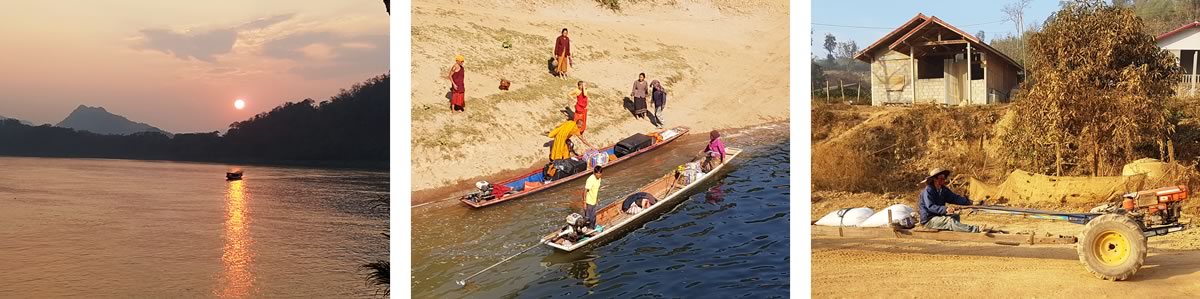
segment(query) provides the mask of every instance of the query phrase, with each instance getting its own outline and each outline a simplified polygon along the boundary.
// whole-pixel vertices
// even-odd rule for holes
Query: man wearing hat
[[[942,168],[935,168],[930,170],[929,174],[921,183],[926,186],[920,195],[919,208],[920,222],[924,227],[932,229],[974,233],[991,231],[987,227],[965,224],[961,223],[957,212],[958,208],[946,204],[967,205],[973,205],[969,199],[954,193],[946,186],[950,171]]]

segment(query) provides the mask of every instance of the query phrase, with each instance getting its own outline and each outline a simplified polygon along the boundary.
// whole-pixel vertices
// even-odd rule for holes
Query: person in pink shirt
[[[707,173],[718,165],[725,163],[726,151],[722,141],[719,139],[720,133],[716,130],[710,131],[710,140],[707,147],[701,152],[705,154],[706,158],[703,164],[702,171]],[[713,164],[719,160],[720,164]]]

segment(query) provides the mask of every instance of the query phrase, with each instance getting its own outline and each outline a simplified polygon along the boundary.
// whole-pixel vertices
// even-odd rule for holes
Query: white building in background
[[[1023,67],[1003,53],[971,35],[933,16],[919,14],[855,55],[856,59],[871,64],[871,79],[872,105],[908,105],[922,103],[937,104],[950,106],[981,105],[1009,102],[1015,89],[1022,80]]]
[[[1156,40],[1158,47],[1167,50],[1175,56],[1183,72],[1182,81],[1177,90],[1177,94],[1184,95],[1194,95],[1200,92],[1200,61],[1200,34],[1200,22],[1193,22],[1158,36]]]

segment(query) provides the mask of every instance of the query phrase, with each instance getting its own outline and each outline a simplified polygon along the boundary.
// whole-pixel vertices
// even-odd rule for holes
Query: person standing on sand
[[[564,27],[561,31],[561,35],[557,38],[554,53],[556,61],[557,62],[555,71],[557,77],[566,78],[572,63],[570,48],[570,41],[568,37],[568,29]]]
[[[568,119],[547,134],[548,138],[552,138],[550,160],[559,160],[571,158],[571,151],[567,144],[568,139],[573,136],[577,138],[591,149],[596,149],[587,141],[582,137],[578,128],[581,122],[573,119],[573,115],[568,115]]]
[[[450,107],[452,112],[459,111],[465,111],[465,69],[463,65],[465,58],[463,55],[459,54],[455,58],[456,63],[452,66],[448,78],[452,84],[452,96],[450,100]]]
[[[969,199],[955,194],[947,187],[949,170],[935,168],[929,171],[929,175],[920,183],[927,185],[920,195],[919,204],[920,224],[929,229],[954,231],[958,232],[987,233],[992,231],[989,227],[965,224],[960,222],[960,216],[956,213],[958,209],[946,204],[973,205]]]
[[[586,90],[584,81],[577,81],[577,89],[571,92],[571,96],[576,99],[574,119],[580,121],[579,128],[580,135],[584,133],[587,125],[587,108],[589,100],[588,94]]]
[[[593,169],[593,173],[587,180],[585,184],[584,201],[585,202],[584,215],[588,222],[588,224],[592,229],[596,229],[596,209],[598,193],[601,183],[602,166],[595,166]]]
[[[654,110],[655,110],[654,114],[658,121],[658,127],[661,128],[663,120],[662,113],[663,109],[665,105],[666,97],[666,92],[658,80],[653,80],[650,84],[652,91],[652,101],[655,107]]]
[[[648,88],[644,73],[640,73],[638,80],[634,82],[630,96],[634,98],[634,113],[637,118],[645,117],[647,112],[646,97],[648,93]]]

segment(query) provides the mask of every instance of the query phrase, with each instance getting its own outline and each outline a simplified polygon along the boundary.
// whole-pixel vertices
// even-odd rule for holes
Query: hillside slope
[[[622,98],[628,95],[638,73],[645,72],[648,80],[660,80],[669,91],[664,119],[666,126],[690,126],[696,133],[718,128],[730,128],[788,119],[789,58],[787,1],[772,0],[765,3],[750,1],[674,1],[675,5],[650,3],[624,4],[622,13],[599,8],[594,1],[493,1],[423,2],[413,4],[412,142],[413,190],[429,189],[478,176],[529,167],[547,157],[545,132],[563,120],[560,110],[575,103],[567,95],[578,79],[588,82],[592,95],[586,139],[598,146],[613,143],[626,136],[655,129],[648,120],[635,120],[623,107]],[[445,77],[456,53],[466,56],[467,113],[450,114],[446,95],[450,84]],[[555,39],[562,28],[569,28],[575,64],[570,79],[556,79],[547,70]],[[501,77],[514,82],[510,91],[497,90]],[[501,47],[506,40],[512,44],[511,48]]]

